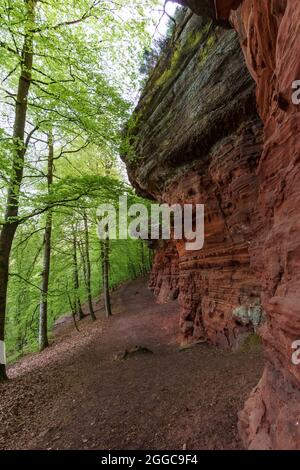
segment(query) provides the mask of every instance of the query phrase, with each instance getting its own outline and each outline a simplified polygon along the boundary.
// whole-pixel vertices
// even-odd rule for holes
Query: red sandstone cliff
[[[134,128],[130,130],[134,140],[134,158],[126,161],[131,180],[140,193],[148,195],[157,200],[169,203],[205,203],[205,241],[204,250],[186,252],[184,243],[172,241],[166,243],[157,250],[150,284],[160,302],[177,296],[181,306],[180,328],[186,341],[193,341],[204,337],[219,346],[227,348],[238,347],[248,334],[254,331],[264,316],[260,302],[260,286],[250,268],[249,244],[256,221],[253,211],[258,189],[255,171],[262,151],[262,128],[256,112],[253,81],[246,69],[236,33],[215,26],[209,20],[198,17],[188,10],[183,12],[172,38],[147,84],[135,115]]]
[[[300,200],[300,142],[298,138],[300,127],[300,108],[292,103],[292,82],[300,78],[300,2],[296,0],[259,1],[244,0],[238,10],[232,14],[232,20],[240,36],[248,67],[257,84],[257,106],[264,123],[264,149],[258,167],[259,188],[257,207],[264,224],[258,232],[251,253],[252,265],[262,285],[262,302],[267,315],[267,322],[262,330],[262,334],[267,356],[267,364],[262,378],[258,386],[253,392],[240,417],[240,429],[246,443],[250,448],[300,449],[300,367],[291,363],[292,341],[300,339],[300,297],[299,293],[300,271],[300,226],[299,222]]]
[[[127,161],[130,177],[140,192],[167,202],[203,202],[206,208],[204,249],[198,252],[186,252],[182,243],[169,242],[157,252],[151,283],[161,302],[169,296],[180,296],[182,333],[188,338],[206,337],[217,345],[233,347],[266,316],[266,321],[260,330],[265,347],[267,362],[262,379],[251,395],[240,415],[239,429],[245,444],[248,448],[300,449],[300,366],[292,365],[292,342],[300,338],[299,290],[300,278],[300,228],[299,224],[300,198],[300,145],[298,135],[300,124],[300,109],[291,102],[293,80],[300,80],[300,2],[296,0],[181,0],[197,14],[212,18],[213,24],[207,29],[207,19],[186,15],[173,39],[172,47],[164,54],[148,83],[137,111],[138,115],[133,140],[138,163]],[[253,87],[242,61],[234,32],[215,25],[220,20],[232,24],[237,31],[248,69],[256,84],[257,109],[264,125],[263,149],[261,127],[251,100]],[[198,40],[190,41],[190,31],[202,32]]]

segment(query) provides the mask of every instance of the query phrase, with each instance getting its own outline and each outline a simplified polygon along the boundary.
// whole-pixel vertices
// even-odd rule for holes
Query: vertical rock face
[[[251,270],[248,250],[255,219],[254,209],[257,192],[255,169],[261,147],[261,124],[255,120],[243,123],[236,132],[218,142],[209,154],[207,164],[196,160],[179,177],[175,176],[166,182],[161,198],[170,204],[205,203],[205,244],[201,251],[186,251],[184,242],[174,241],[168,243],[164,253],[172,263],[175,257],[171,257],[170,245],[175,247],[177,253],[176,262],[178,269],[170,268],[168,272],[173,273],[169,279],[171,299],[174,286],[178,285],[181,310],[180,326],[184,337],[187,341],[207,338],[216,345],[225,348],[237,347],[245,337],[259,325],[263,317],[263,313],[260,302],[260,287]],[[161,281],[159,276],[155,291],[159,298],[170,298],[167,294],[166,271],[166,264],[161,262],[161,249],[157,254],[154,267],[154,276],[160,264],[164,274],[163,297],[157,292]]]
[[[225,30],[215,25],[208,19],[196,16],[186,9],[182,13],[172,38],[147,83],[133,120],[129,137],[133,143],[132,154],[127,156],[126,162],[131,181],[140,193],[170,204],[200,203],[205,205],[205,247],[199,251],[187,251],[184,242],[176,240],[161,242],[156,252],[150,284],[159,302],[177,298],[181,306],[180,328],[184,341],[188,342],[206,338],[216,345],[226,348],[237,348],[260,324],[264,316],[260,300],[260,285],[250,267],[249,243],[257,225],[255,207],[258,191],[256,170],[262,149],[262,126],[256,111],[254,89],[255,84],[246,68],[237,35],[233,30]]]
[[[259,215],[264,223],[257,232],[256,239],[251,248],[251,263],[262,286],[262,303],[267,316],[267,321],[262,330],[262,334],[267,354],[267,365],[259,385],[253,392],[240,417],[240,429],[245,442],[251,448],[300,449],[300,366],[292,363],[292,342],[300,339],[300,186],[300,142],[299,138],[300,122],[300,107],[292,104],[292,83],[300,78],[300,2],[296,0],[243,0],[239,9],[232,13],[232,20],[240,36],[248,67],[257,84],[257,106],[264,123],[264,147],[258,170],[259,189],[257,203]]]
[[[178,253],[174,243],[160,241],[156,249],[152,271],[150,277],[149,287],[153,290],[157,300],[160,303],[164,303],[170,300],[177,300],[179,293],[179,286],[178,288],[179,278]]]
[[[250,245],[250,265],[262,287],[261,299],[267,320],[261,331],[266,351],[267,363],[262,379],[251,395],[240,417],[240,431],[246,445],[250,448],[300,449],[300,366],[292,363],[292,343],[300,338],[299,290],[300,264],[300,227],[299,223],[300,171],[299,157],[300,151],[299,131],[300,125],[300,108],[292,103],[292,83],[300,78],[300,3],[296,0],[243,0],[239,2],[216,0],[216,17],[228,19],[231,10],[231,21],[238,32],[249,70],[257,85],[257,107],[264,124],[264,146],[257,172],[259,187],[256,206],[257,222]],[[198,0],[197,5],[198,13],[202,2]]]
[[[241,48],[237,44],[234,32],[210,25],[212,29],[183,54],[187,61],[178,58],[192,24],[201,32],[208,21],[194,16],[182,24],[181,32],[175,34],[171,48],[164,54],[149,81],[137,111],[139,118],[136,123],[134,145],[138,163],[128,162],[129,173],[138,190],[160,201],[173,202],[197,202],[206,204],[205,248],[199,252],[186,252],[183,244],[170,241],[166,250],[170,253],[176,249],[176,269],[167,266],[172,257],[164,257],[162,247],[156,257],[152,285],[160,295],[159,276],[164,277],[164,299],[169,286],[178,285],[181,308],[181,327],[186,338],[209,337],[216,345],[235,346],[249,329],[254,329],[265,315],[266,321],[260,329],[266,352],[266,366],[263,376],[240,414],[239,429],[245,445],[252,449],[300,449],[300,366],[292,363],[292,343],[300,338],[300,139],[300,107],[292,103],[292,83],[300,78],[300,2],[296,0],[187,0],[183,2],[199,15],[204,7],[206,17],[211,15],[210,5],[214,4],[213,25],[217,19],[228,20],[238,32]],[[257,109],[264,125],[263,149],[260,126],[252,102],[253,85],[242,63],[241,50],[244,54],[248,69],[256,84]],[[216,38],[209,45],[211,30]]]

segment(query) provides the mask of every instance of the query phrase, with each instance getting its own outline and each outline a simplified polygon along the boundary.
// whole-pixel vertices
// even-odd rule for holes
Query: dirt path
[[[178,306],[176,301],[164,306],[155,304],[151,293],[147,290],[145,280],[138,280],[123,285],[113,294],[114,316],[108,321],[102,318],[103,310],[97,312],[99,320],[93,324],[89,318],[80,323],[80,333],[76,332],[71,324],[59,328],[54,343],[47,351],[24,358],[9,369],[10,382],[0,386],[0,449],[183,449],[237,449],[241,447],[236,431],[237,413],[251,389],[259,379],[263,364],[260,348],[255,348],[248,351],[233,353],[219,351],[207,345],[198,345],[180,352],[176,340],[178,317]],[[114,359],[117,353],[137,344],[149,348],[154,354],[135,354],[123,361]]]

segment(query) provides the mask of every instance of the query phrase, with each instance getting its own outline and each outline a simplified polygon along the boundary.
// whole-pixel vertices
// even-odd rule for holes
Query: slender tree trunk
[[[141,257],[141,272],[142,276],[145,276],[147,271],[146,269],[145,262],[144,242],[142,239],[140,239]]]
[[[148,249],[148,261],[149,269],[151,270],[153,262],[153,251],[152,249]]]
[[[44,235],[44,243],[43,266],[41,292],[40,309],[39,330],[39,346],[41,351],[49,346],[48,337],[48,293],[51,257],[51,243],[52,221],[52,210],[49,209],[46,216],[46,223]],[[48,169],[47,176],[48,194],[50,195],[52,190],[53,176],[53,166],[54,150],[53,137],[51,133],[48,134]]]
[[[75,229],[74,227],[73,232],[73,263],[74,281],[74,285],[75,299],[74,303],[76,311],[78,315],[79,320],[82,320],[84,317],[80,300],[79,293],[79,276],[78,271],[77,250],[77,239]]]
[[[136,279],[138,276],[135,265],[135,262],[130,258],[132,257],[129,257],[128,262],[128,264],[132,278],[132,279]]]
[[[109,287],[109,273],[110,265],[109,261],[110,247],[110,241],[107,233],[107,238],[101,241],[101,247],[102,269],[103,290],[104,298],[104,303],[106,315],[107,319],[112,315],[110,294]],[[105,175],[109,177],[111,170],[112,166],[112,162],[106,160],[105,167]],[[108,227],[106,227],[107,231],[108,233]]]
[[[17,332],[17,341],[16,339],[17,346],[18,353],[22,353],[23,347],[23,326],[21,322],[22,315],[23,311],[23,301],[24,291],[21,280],[19,278],[18,285],[16,303],[16,313],[14,321]],[[15,255],[17,262],[19,272],[22,273],[23,267],[24,256],[24,252],[20,245],[16,249]]]
[[[74,324],[75,327],[78,332],[80,331],[77,324],[76,317],[76,307],[72,302],[71,297],[68,290],[68,286],[66,286],[66,290],[68,299],[72,314],[72,316]]]
[[[12,164],[12,169],[11,176],[8,188],[4,221],[0,236],[0,341],[4,342],[5,338],[5,322],[9,265],[10,254],[13,241],[18,224],[17,220],[19,207],[19,198],[20,188],[23,176],[24,161],[26,148],[25,143],[25,129],[28,103],[27,102],[28,95],[31,82],[31,77],[33,58],[33,36],[29,29],[31,28],[35,18],[34,15],[36,0],[25,0],[26,16],[29,28],[26,26],[22,53],[21,72],[19,79],[15,108],[13,138],[15,149]],[[0,381],[7,379],[5,367],[5,364],[0,364]]]
[[[92,319],[96,321],[96,317],[93,308],[92,302],[91,283],[91,268],[89,252],[89,239],[88,222],[86,210],[84,210],[83,219],[84,217],[85,238],[85,248],[86,254],[85,258],[86,264],[86,281],[88,296],[89,311]]]
[[[112,315],[111,306],[111,302],[109,288],[109,240],[108,238],[106,239],[101,241],[101,247],[102,269],[103,289],[104,299],[104,303],[106,315],[107,318],[111,316]]]

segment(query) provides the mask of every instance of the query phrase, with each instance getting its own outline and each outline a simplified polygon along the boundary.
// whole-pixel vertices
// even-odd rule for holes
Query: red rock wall
[[[255,198],[254,218],[250,225],[252,234],[249,240],[249,269],[261,287],[261,301],[267,320],[261,330],[266,353],[266,368],[258,385],[253,391],[243,410],[240,414],[239,427],[245,446],[251,449],[300,449],[300,366],[292,363],[292,342],[300,339],[300,144],[299,136],[300,124],[300,107],[292,104],[292,82],[300,79],[300,0],[215,0],[216,17],[223,20],[230,19],[238,33],[249,71],[256,82],[257,107],[264,124],[264,146],[257,170],[257,191]],[[197,14],[201,14],[201,9],[207,13],[207,1],[202,0],[194,1],[185,1]],[[223,280],[216,281],[214,294],[217,299]]]
[[[257,84],[257,103],[259,112],[265,124],[264,149],[259,163],[258,172],[259,189],[257,201],[257,209],[263,224],[259,226],[250,250],[251,256],[251,264],[262,286],[262,303],[267,315],[267,321],[262,330],[262,334],[267,356],[267,363],[262,379],[252,394],[240,416],[240,431],[246,445],[250,448],[300,449],[300,367],[292,363],[292,341],[300,339],[300,142],[299,136],[300,124],[300,107],[292,104],[292,82],[300,79],[300,2],[296,0],[243,0],[239,9],[232,13],[232,20],[240,36],[248,67]]]
[[[201,5],[205,7],[205,16],[210,15],[211,5],[217,7],[213,17],[231,21],[238,33],[248,68],[256,83],[257,108],[264,125],[263,152],[257,125],[246,122],[245,113],[239,113],[249,101],[249,87],[229,32],[223,34],[217,28],[214,46],[210,46],[212,35],[206,43],[202,37],[193,44],[188,64],[185,46],[188,40],[185,36],[177,48],[184,51],[181,61],[171,60],[169,68],[161,61],[148,85],[140,107],[144,119],[138,123],[136,149],[141,158],[136,166],[129,164],[131,179],[142,194],[148,194],[162,202],[197,202],[206,204],[206,239],[203,251],[186,253],[181,243],[171,243],[156,255],[152,281],[153,288],[163,302],[178,285],[181,308],[181,327],[185,338],[196,339],[205,335],[216,344],[234,347],[242,336],[254,327],[247,319],[255,323],[264,310],[267,320],[260,329],[266,352],[266,366],[263,376],[240,414],[239,427],[245,445],[251,449],[300,449],[300,366],[292,363],[292,342],[300,339],[300,117],[300,107],[292,104],[292,82],[300,79],[300,0],[185,0],[196,14],[201,14]],[[238,74],[243,78],[244,92],[237,88]],[[204,27],[191,18],[195,31]],[[249,109],[249,118],[253,122],[254,114]],[[184,35],[178,30],[179,41]]]
[[[153,290],[155,297],[156,295],[157,302],[162,303],[168,302],[170,300],[177,300],[179,292],[178,285],[179,278],[178,253],[174,243],[167,241],[160,241],[155,253],[152,270],[150,275],[149,288]]]
[[[208,19],[196,16],[186,9],[182,11],[172,37],[147,82],[134,116],[134,124],[128,135],[133,145],[131,158],[125,159],[130,179],[140,194],[149,196],[160,202],[205,204],[205,248],[198,252],[186,251],[184,243],[172,242],[161,244],[156,254],[150,284],[160,303],[177,296],[181,306],[180,328],[185,341],[194,341],[204,337],[216,345],[227,348],[235,348],[255,329],[263,317],[260,301],[260,284],[254,276],[250,266],[249,243],[257,222],[254,209],[258,191],[256,170],[262,149],[262,126],[257,114],[255,102],[255,85],[245,65],[237,34],[233,31],[217,26]],[[214,10],[207,2],[207,14]]]
[[[150,283],[159,301],[165,301],[174,297],[173,292],[179,288],[179,300],[181,307],[180,325],[182,334],[186,341],[193,341],[206,338],[214,344],[223,348],[237,348],[249,333],[253,332],[261,321],[263,316],[260,300],[260,286],[250,267],[249,241],[252,237],[256,222],[255,206],[258,190],[255,169],[261,153],[262,143],[261,124],[257,120],[243,124],[237,132],[219,142],[209,156],[209,165],[198,160],[180,178],[176,176],[166,186],[161,199],[169,203],[205,203],[205,247],[199,251],[187,251],[183,242],[176,241],[165,243],[164,247],[157,251]]]

